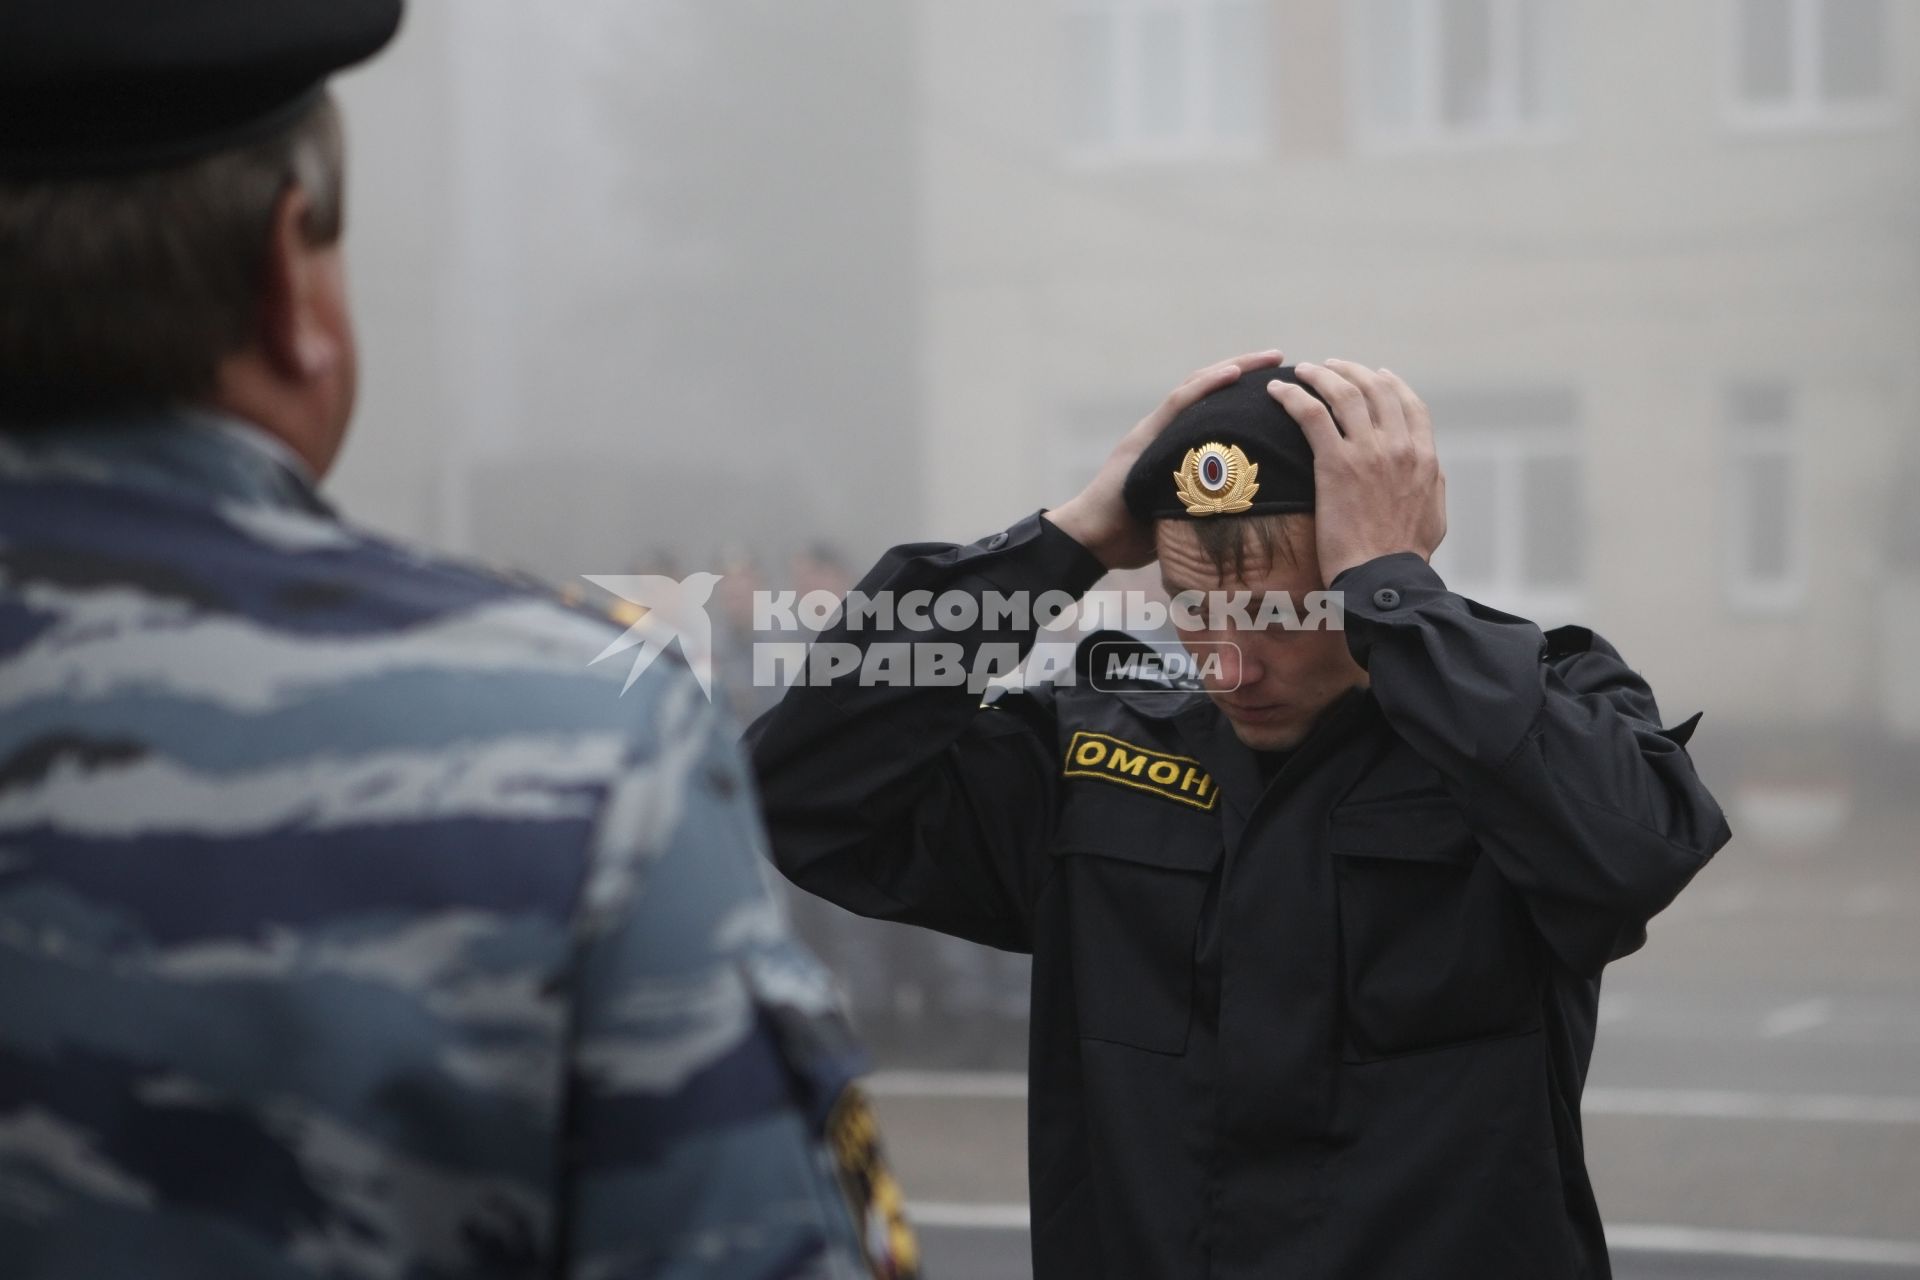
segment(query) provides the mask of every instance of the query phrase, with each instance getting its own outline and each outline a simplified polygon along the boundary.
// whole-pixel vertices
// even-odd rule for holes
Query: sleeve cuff
[[[1109,572],[1105,565],[1079,542],[1045,518],[1045,512],[1035,512],[1006,529],[973,545],[970,550],[981,556],[980,570],[1005,589],[1062,590],[1078,597],[1086,593]]]
[[[1347,643],[1354,660],[1365,670],[1373,644],[1383,633],[1383,629],[1411,623],[1420,606],[1448,592],[1445,583],[1427,561],[1416,552],[1406,551],[1381,556],[1341,571],[1329,585],[1330,590],[1341,591]]]

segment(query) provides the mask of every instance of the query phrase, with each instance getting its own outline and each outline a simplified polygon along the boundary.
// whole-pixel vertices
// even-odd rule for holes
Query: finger
[[[1295,367],[1302,382],[1312,387],[1331,408],[1333,418],[1344,437],[1350,442],[1361,447],[1374,447],[1377,443],[1374,427],[1365,397],[1355,385],[1331,369],[1308,362]]]
[[[1279,365],[1284,361],[1284,354],[1276,348],[1251,353],[1195,371],[1151,414],[1136,427],[1136,432],[1146,437],[1157,436],[1177,415],[1219,389],[1235,382],[1248,370]]]
[[[1163,414],[1168,420],[1213,392],[1238,380],[1246,369],[1271,361],[1277,362],[1281,355],[1276,351],[1245,356],[1197,371],[1171,393],[1154,416],[1158,417]]]
[[[1436,452],[1430,409],[1405,381],[1390,370],[1383,369],[1379,371],[1379,378],[1390,387],[1400,402],[1402,414],[1409,434],[1417,449]]]
[[[1199,372],[1172,392],[1161,407],[1159,413],[1170,419],[1215,391],[1236,381],[1242,376],[1243,370],[1237,363],[1228,362]]]
[[[1278,349],[1267,349],[1235,357],[1228,362],[1238,366],[1244,371],[1279,365],[1284,362],[1284,353]]]
[[[1374,428],[1391,436],[1403,438],[1408,434],[1401,398],[1392,385],[1369,369],[1355,362],[1329,358],[1326,366],[1357,387],[1366,401]]]
[[[1277,348],[1264,351],[1250,353],[1208,365],[1192,372],[1182,383],[1182,387],[1199,380],[1211,377],[1230,367],[1238,371],[1235,375],[1250,369],[1281,364],[1285,358]]]
[[[1292,383],[1275,380],[1268,384],[1268,392],[1303,430],[1317,459],[1337,456],[1346,445],[1332,415],[1324,404],[1311,393]]]

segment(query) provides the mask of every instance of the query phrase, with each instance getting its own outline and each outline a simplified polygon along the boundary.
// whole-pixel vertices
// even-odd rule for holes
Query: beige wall
[[[1920,338],[1920,158],[1909,95],[1895,125],[1861,131],[1754,136],[1721,122],[1722,10],[1714,3],[1572,0],[1570,122],[1553,141],[1389,153],[1355,141],[1345,105],[1346,30],[1333,0],[1273,5],[1274,138],[1256,158],[1087,168],[1066,156],[1056,126],[1061,58],[1054,6],[1019,0],[922,0],[926,490],[926,535],[969,538],[1067,494],[1062,463],[1091,447],[1068,423],[1088,405],[1133,405],[1110,425],[1115,437],[1193,365],[1271,342],[1300,359],[1342,355],[1391,366],[1430,390],[1563,383],[1579,393],[1590,525],[1585,615],[1663,688],[1727,721],[1812,720],[1871,711],[1880,638],[1870,622],[1889,470],[1916,433],[1915,341]],[[1727,605],[1721,563],[1723,401],[1729,381],[1788,368],[1800,402],[1810,549],[1805,603],[1788,616],[1754,621]],[[1920,7],[1896,5],[1895,83],[1913,81]]]

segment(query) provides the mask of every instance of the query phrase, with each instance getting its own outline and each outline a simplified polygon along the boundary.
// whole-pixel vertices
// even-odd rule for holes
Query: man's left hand
[[[1412,551],[1429,561],[1446,533],[1445,478],[1439,466],[1428,408],[1398,375],[1336,358],[1321,365],[1303,363],[1295,367],[1300,378],[1324,398],[1325,404],[1299,386],[1275,381],[1268,390],[1304,431],[1315,455],[1316,538],[1323,579],[1329,585],[1342,571],[1383,555]]]

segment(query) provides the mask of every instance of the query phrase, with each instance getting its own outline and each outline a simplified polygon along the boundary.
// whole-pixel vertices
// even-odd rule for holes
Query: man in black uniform
[[[1034,955],[1029,1157],[1037,1276],[1263,1280],[1548,1280],[1609,1275],[1604,1235],[1585,1167],[1579,1111],[1603,966],[1643,944],[1645,927],[1731,835],[1684,749],[1697,719],[1663,730],[1650,689],[1603,639],[1582,628],[1541,629],[1450,592],[1427,562],[1445,533],[1444,488],[1426,407],[1398,377],[1342,361],[1278,370],[1274,351],[1201,370],[1127,436],[1081,495],[972,546],[914,545],[894,549],[860,585],[864,592],[1083,593],[1108,571],[1158,561],[1168,590],[1249,590],[1254,607],[1328,586],[1345,595],[1345,629],[1256,629],[1242,616],[1182,638],[1193,653],[1217,655],[1202,693],[1094,685],[1111,634],[1082,645],[1076,676],[982,704],[967,688],[802,683],[753,730],[777,862],[797,884],[851,909]],[[863,646],[928,637],[841,622],[823,639]],[[980,651],[1015,637],[978,628],[939,637]]]

